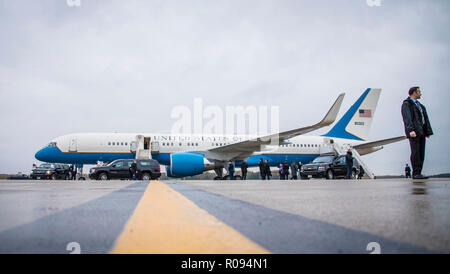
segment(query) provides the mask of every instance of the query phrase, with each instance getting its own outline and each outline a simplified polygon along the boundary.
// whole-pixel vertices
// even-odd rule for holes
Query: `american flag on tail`
[[[371,110],[363,109],[359,109],[359,117],[368,117],[368,118],[372,117],[372,115]]]

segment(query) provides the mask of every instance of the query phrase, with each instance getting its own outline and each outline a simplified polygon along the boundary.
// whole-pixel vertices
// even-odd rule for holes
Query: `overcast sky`
[[[381,7],[369,7],[365,0],[293,1],[236,0],[194,1],[188,0],[122,1],[82,0],[80,7],[70,7],[65,0],[30,1],[26,0],[0,0],[0,173],[28,172],[35,160],[34,153],[56,136],[77,132],[169,132],[174,121],[170,116],[172,108],[177,105],[192,107],[194,97],[202,98],[205,105],[255,105],[280,106],[280,130],[286,130],[319,122],[340,92],[347,92],[339,116],[369,87],[382,89],[369,140],[375,140],[404,135],[400,108],[410,86],[421,85],[423,95],[421,101],[427,108],[435,135],[428,139],[424,174],[449,173],[449,95],[450,81],[449,28],[450,2],[439,0],[381,0]],[[385,146],[383,150],[364,157],[376,174],[401,174],[409,158],[409,142],[403,142]],[[328,128],[308,135],[325,133]]]

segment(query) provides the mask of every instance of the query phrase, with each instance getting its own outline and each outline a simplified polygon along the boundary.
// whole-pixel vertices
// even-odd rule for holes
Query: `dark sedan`
[[[315,178],[320,178],[333,179],[346,176],[347,167],[346,164],[345,155],[328,154],[324,154],[319,156],[310,163],[302,166],[300,174],[301,174],[302,179]],[[354,161],[352,170],[352,177],[355,179],[357,167],[356,169],[357,163],[355,159]]]

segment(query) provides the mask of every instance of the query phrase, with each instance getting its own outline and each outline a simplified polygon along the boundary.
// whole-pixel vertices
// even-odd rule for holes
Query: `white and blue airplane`
[[[323,119],[317,124],[257,138],[250,138],[246,136],[192,135],[183,135],[144,133],[77,133],[56,137],[34,155],[36,159],[43,162],[76,164],[79,166],[85,164],[95,164],[99,162],[109,162],[119,159],[135,159],[137,154],[136,149],[137,136],[144,137],[145,148],[150,151],[147,155],[161,164],[166,166],[168,176],[175,177],[181,177],[197,175],[209,170],[214,170],[221,178],[223,169],[230,160],[238,167],[245,159],[250,167],[257,166],[261,158],[268,161],[271,166],[276,166],[281,162],[301,162],[305,164],[312,161],[334,142],[333,146],[351,147],[361,155],[369,154],[382,149],[384,145],[406,139],[404,136],[369,142],[367,140],[381,90],[368,88],[348,110],[329,132],[320,136],[301,136],[304,134],[332,124],[336,118],[345,95],[341,93]]]

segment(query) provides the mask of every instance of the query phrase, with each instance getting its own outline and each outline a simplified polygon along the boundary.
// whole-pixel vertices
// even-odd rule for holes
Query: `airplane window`
[[[187,146],[190,146],[190,143],[187,143]]]
[[[111,144],[111,142],[108,142],[109,147]]]
[[[115,142],[112,142],[112,145],[115,145]]]
[[[129,145],[127,144],[129,143],[125,142],[125,146]]]
[[[179,143],[179,146],[183,145],[181,144],[183,143]]]

